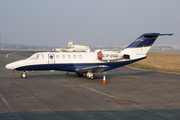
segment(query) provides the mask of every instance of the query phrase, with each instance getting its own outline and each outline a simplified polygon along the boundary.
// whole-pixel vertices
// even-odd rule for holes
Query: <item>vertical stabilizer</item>
[[[134,55],[146,55],[147,51],[148,52],[152,45],[155,41],[158,36],[163,36],[168,35],[170,36],[174,34],[168,34],[152,33],[146,33],[144,34],[143,34],[132,43],[125,49],[121,52],[124,54],[129,55],[133,54]]]

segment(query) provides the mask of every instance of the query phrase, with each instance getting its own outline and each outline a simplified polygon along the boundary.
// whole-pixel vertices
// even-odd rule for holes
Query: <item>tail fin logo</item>
[[[141,38],[134,41],[135,42],[141,41],[139,42],[141,42],[148,39],[152,39],[150,38]]]
[[[136,47],[141,47],[152,46],[152,45],[156,39],[158,37],[155,37],[151,38],[141,38],[136,40],[131,44],[127,47],[129,48]]]

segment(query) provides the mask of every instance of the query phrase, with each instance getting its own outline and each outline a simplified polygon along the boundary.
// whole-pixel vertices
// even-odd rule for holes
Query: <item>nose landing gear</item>
[[[25,71],[21,74],[21,78],[26,78],[27,77],[27,73]]]

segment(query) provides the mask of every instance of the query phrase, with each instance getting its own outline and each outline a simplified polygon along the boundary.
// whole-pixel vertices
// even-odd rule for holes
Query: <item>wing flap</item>
[[[104,69],[108,67],[109,66],[103,65],[99,65],[101,66],[96,66],[85,68],[78,70],[76,70],[76,72],[81,73],[91,72],[94,73],[100,73],[104,71]]]

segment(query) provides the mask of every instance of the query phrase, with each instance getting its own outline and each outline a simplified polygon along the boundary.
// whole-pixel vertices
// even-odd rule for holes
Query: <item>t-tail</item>
[[[174,34],[168,34],[152,33],[146,33],[144,34],[143,34],[132,43],[125,49],[121,52],[123,53],[125,58],[134,59],[142,57],[145,57],[147,52],[148,52],[151,47],[155,41],[158,36],[163,36],[167,35],[170,36]]]

